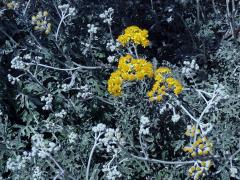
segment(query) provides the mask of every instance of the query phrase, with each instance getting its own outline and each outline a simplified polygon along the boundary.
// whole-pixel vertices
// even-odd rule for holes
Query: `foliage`
[[[67,0],[45,1],[15,1],[5,0],[0,3],[0,78],[0,179],[169,179],[240,179],[240,172],[239,156],[240,152],[239,129],[240,89],[239,36],[239,5],[234,0],[220,1],[181,0],[177,1],[104,1]]]

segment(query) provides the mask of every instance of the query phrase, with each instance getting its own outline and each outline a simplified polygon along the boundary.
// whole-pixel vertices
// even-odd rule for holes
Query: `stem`
[[[54,6],[56,10],[59,17],[61,18],[61,15],[57,6],[55,2],[54,5]],[[66,25],[66,24],[63,20],[63,24]]]
[[[197,47],[197,46],[194,40],[193,34],[190,30],[184,19],[181,14],[177,13],[176,14],[180,19],[188,32],[192,42],[194,49],[198,48]]]
[[[2,32],[8,39],[9,37],[9,39],[13,44],[17,45],[18,43],[6,32],[1,28],[0,27],[0,32]]]
[[[200,18],[200,2],[199,1],[201,0],[196,0],[196,4],[197,14],[197,22],[199,26]]]
[[[232,161],[235,155],[236,156],[239,152],[240,154],[240,149],[238,149],[235,153],[230,156],[230,159],[229,157],[231,168],[232,166]]]
[[[133,54],[133,52],[132,52],[130,47],[127,47],[127,48],[129,52],[129,54]]]
[[[239,67],[240,69],[240,66],[237,66],[233,71],[231,75],[232,76],[233,76],[235,72],[236,72]]]
[[[117,154],[114,154],[112,158],[106,165],[106,166],[110,168],[111,164],[113,161],[117,156]]]
[[[48,153],[46,153],[47,155],[55,164],[60,170],[61,171],[61,175],[64,175],[64,170],[54,158]]]
[[[205,98],[201,91],[196,90],[199,94],[204,100],[207,104],[208,102],[206,98]]]
[[[151,6],[152,10],[154,10],[153,1],[154,0],[151,0]]]
[[[109,32],[112,40],[114,41],[113,34],[112,33],[112,29],[110,24],[108,24]]]
[[[103,98],[99,96],[96,96],[94,97],[101,101],[105,103],[110,105],[114,105],[114,102],[109,102],[111,101],[106,100]]]
[[[188,110],[182,105],[179,106],[187,113],[187,114],[193,121],[198,122],[198,120],[190,114]]]
[[[60,176],[66,176],[70,179],[73,180],[77,180],[75,178],[70,175],[66,175],[69,173],[65,172],[65,171],[60,165],[54,158],[55,157],[51,156],[52,155],[46,152],[45,153],[54,163],[59,169],[61,172],[61,174],[56,175],[54,179],[56,179]]]
[[[141,133],[139,133],[139,138],[141,149],[146,159],[147,157],[148,159],[148,155],[146,151],[145,150],[146,145],[144,144],[143,143]],[[145,162],[145,166],[149,169],[147,170],[150,170],[150,168],[147,162],[145,160],[144,164]]]
[[[100,137],[103,133],[101,133],[97,136],[96,132],[95,134],[95,139],[94,144],[91,150],[88,161],[86,172],[86,180],[88,180],[90,167],[92,158],[93,156],[93,154],[96,148],[99,144],[98,141]]]
[[[142,139],[141,133],[139,133],[139,139],[141,148],[143,153],[146,159],[147,157],[148,159],[148,154],[146,153]]]
[[[58,40],[58,36],[61,25],[63,23],[64,19],[63,13],[59,24],[57,30],[55,40],[56,38],[56,42]]]
[[[122,145],[118,143],[118,146],[125,152],[132,157],[139,160],[144,161],[148,161],[152,163],[162,164],[171,165],[179,165],[188,164],[192,164],[196,162],[197,161],[169,161],[154,159],[150,158],[142,157],[137,156],[127,151]]]
[[[234,0],[230,1],[232,2],[232,11],[234,15],[235,10],[236,12],[235,1]]]
[[[67,10],[63,13],[62,11],[61,14],[61,19],[58,26],[56,34],[56,42],[58,40],[58,36],[60,28],[65,19],[69,16],[71,15],[69,14],[66,15],[67,11]]]
[[[51,92],[45,87],[43,85],[32,73],[28,70],[25,72],[28,73],[33,80],[42,87],[42,88],[46,93],[51,94]]]
[[[30,32],[31,37],[35,40],[36,44],[38,44],[37,48],[38,47],[40,49],[44,49],[42,45],[41,44],[33,34],[34,33]]]
[[[211,97],[212,99],[213,93],[210,93],[203,90],[198,89],[194,89],[198,92],[199,92],[203,93],[209,97]]]
[[[207,102],[207,106],[205,107],[197,121],[195,133],[194,138],[194,142],[196,142],[197,134],[197,130],[199,126],[199,124],[200,124],[202,119],[204,115],[209,109],[212,104],[213,101],[216,96],[215,91],[214,94],[212,98],[210,98],[212,99]]]
[[[229,23],[232,35],[235,40],[235,30],[233,22],[233,16],[230,11],[229,5],[230,1],[229,3],[230,0],[226,0],[226,6],[227,14],[227,18],[229,21]]]
[[[192,164],[196,162],[194,161],[167,161],[155,159],[147,158],[136,156],[132,154],[131,155],[132,157],[139,160],[144,161],[149,161],[149,162],[162,164],[169,165],[179,165]]]
[[[28,0],[28,1],[25,8],[23,12],[23,15],[25,15],[29,5],[31,0]]]
[[[134,51],[137,58],[139,58],[137,50],[137,47],[133,44]]]
[[[103,67],[97,66],[95,67],[91,66],[87,67],[89,66],[85,66],[77,65],[80,67],[72,68],[68,68],[66,69],[54,67],[42,64],[27,63],[29,64],[27,65],[34,65],[43,67],[55,70],[64,71],[72,71],[80,69],[90,69],[88,70],[92,69],[91,70],[97,69],[101,69]]]
[[[216,8],[215,0],[212,0],[212,4],[213,8],[215,14],[218,14],[218,12]]]

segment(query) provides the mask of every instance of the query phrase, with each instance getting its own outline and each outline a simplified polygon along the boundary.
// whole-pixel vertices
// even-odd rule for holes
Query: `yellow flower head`
[[[191,147],[184,147],[183,150],[185,152],[192,153],[193,152],[193,148]]]
[[[125,55],[127,56],[122,56],[119,60],[118,69],[122,72],[122,76],[123,80],[127,81],[132,80],[140,80],[144,79],[145,76],[150,77],[150,78],[153,77],[153,69],[152,64],[148,62],[144,59],[133,59],[133,57],[129,54]]]
[[[173,91],[175,95],[179,95],[182,92],[183,88],[179,81],[175,79],[173,77],[169,77],[165,76],[171,74],[171,70],[169,68],[165,67],[159,67],[154,73],[155,82],[151,90],[150,92],[149,90],[148,96],[151,101],[155,100],[159,101],[163,99],[161,98],[155,98],[158,96],[162,96],[167,94],[167,91],[172,90],[174,90]]]
[[[183,87],[179,81],[171,77],[170,77],[166,79],[166,81],[168,85],[169,88],[173,88],[175,90],[173,90],[175,95],[178,95],[182,92],[183,88]]]
[[[135,44],[136,45],[142,45],[144,48],[148,46],[149,44],[148,35],[148,31],[144,29],[143,30],[141,29],[137,26],[129,26],[124,30],[124,34],[120,35],[117,39],[120,43],[122,46],[126,46],[130,42]]]
[[[195,131],[197,131],[196,134],[197,132],[197,136],[200,132],[200,129],[198,129],[196,130],[196,126],[194,126],[188,125],[187,128],[187,132],[186,130],[185,135],[190,137],[194,137],[195,133]]]
[[[199,156],[204,156],[208,155],[211,151],[213,146],[211,141],[207,140],[206,136],[202,137],[198,137],[196,141],[188,146],[184,147],[183,150],[185,152],[190,153],[192,157]],[[198,128],[197,132],[195,126],[188,126],[188,128],[185,134],[186,135],[192,137],[192,138],[195,137],[195,132],[197,136],[200,134],[200,130]]]
[[[189,168],[188,172],[188,176],[193,178],[194,180],[198,180],[203,178],[206,174],[209,169],[213,164],[211,160],[204,161],[198,160],[197,163],[196,163],[192,166]]]
[[[166,87],[165,85],[161,85],[161,82],[157,81],[156,81],[152,88],[147,94],[150,100],[151,101],[155,101],[153,100],[160,101],[162,100],[164,95],[166,95]]]
[[[162,67],[158,68],[155,72],[155,76],[156,76],[160,74],[160,75],[169,74],[171,73],[171,69],[167,67]]]
[[[133,57],[131,56],[133,55],[128,54],[127,55],[120,57],[119,61],[118,68],[119,69],[122,71],[126,72],[130,71],[131,65],[130,67],[130,63]]]
[[[123,82],[125,81],[142,80],[146,77],[153,77],[153,69],[152,64],[148,62],[144,59],[135,59],[129,54],[126,55],[121,57],[120,57],[119,61],[118,68],[115,72],[112,73],[108,81],[108,90],[112,95],[117,96],[121,95],[121,87]]]
[[[48,13],[47,11],[41,12],[43,11],[39,11],[37,14],[32,16],[31,21],[32,19],[32,23],[34,26],[34,30],[44,32],[47,36],[51,31],[51,23],[49,23],[47,19]]]
[[[112,73],[108,81],[108,89],[109,93],[115,96],[120,96],[121,94],[121,85],[122,87],[123,80],[121,76],[121,72],[120,71],[116,71]]]
[[[48,12],[46,11],[44,11],[43,14],[43,16],[46,16],[44,17],[48,16]]]
[[[12,1],[6,4],[6,5],[8,9],[13,9],[13,10],[19,7],[19,3],[15,2],[16,1]]]
[[[161,67],[159,68],[154,72],[155,80],[158,81],[163,82],[164,80],[164,75],[169,74],[171,74],[171,70],[169,68],[165,67]]]

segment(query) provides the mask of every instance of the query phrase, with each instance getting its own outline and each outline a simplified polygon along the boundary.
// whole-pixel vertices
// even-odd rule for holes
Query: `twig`
[[[148,159],[148,155],[146,151],[145,150],[145,149],[142,139],[141,133],[139,131],[139,140],[141,148],[142,151],[146,159],[147,157]]]
[[[49,94],[51,94],[49,90],[45,87],[44,87],[40,81],[28,70],[25,72],[28,73],[33,80],[42,87],[45,92]]]
[[[0,27],[0,31],[8,38],[9,38],[9,40],[15,44],[18,44],[10,35],[1,28]]]
[[[57,6],[55,2],[54,5],[54,6],[56,10],[59,17],[61,18],[61,15]],[[63,24],[66,25],[66,24],[63,20]]]
[[[103,135],[103,133],[100,133],[98,136],[97,133],[95,133],[95,139],[94,144],[91,150],[88,161],[86,172],[86,180],[90,179],[89,178],[89,173],[91,162],[93,155],[94,152],[96,148],[99,144],[98,141],[101,135]]]
[[[58,36],[60,28],[63,22],[66,17],[71,16],[69,15],[64,16],[66,15],[64,14],[63,13],[59,24],[57,30],[55,40],[56,38],[56,42],[58,40]]]
[[[197,120],[196,128],[194,138],[194,142],[196,142],[197,134],[197,130],[200,124],[202,119],[205,114],[209,109],[212,105],[213,103],[213,101],[216,96],[215,92],[214,90],[213,96],[207,103],[207,105],[202,112]]]
[[[186,113],[193,121],[198,122],[196,118],[194,116],[193,118],[193,114],[192,116],[187,109],[182,105],[179,106],[183,109],[181,110],[184,110]]]
[[[194,48],[196,49],[197,48],[196,43],[194,40],[193,34],[192,33],[187,25],[185,21],[181,15],[182,14],[177,13],[175,14],[179,17],[186,29],[189,34],[190,37]]]
[[[227,16],[228,21],[229,19],[230,30],[231,28],[231,33],[234,39],[236,38],[235,32],[234,21],[233,23],[234,16],[235,15],[231,14],[229,6],[230,0],[226,0],[226,4]],[[232,4],[233,7],[234,5],[234,7],[231,8],[235,8],[235,6],[235,4]]]
[[[152,163],[162,164],[169,165],[177,165],[188,164],[192,164],[196,162],[194,161],[170,161],[160,160],[156,159],[137,156],[131,153],[126,150],[125,149],[122,145],[118,143],[118,146],[125,152],[132,157],[139,160],[144,161],[148,161]]]
[[[146,159],[147,157],[148,159],[148,155],[146,151],[145,150],[145,146],[147,145],[143,144],[141,133],[139,131],[139,140],[141,148],[141,150],[143,153]],[[145,160],[145,165],[148,169],[149,171],[150,169],[150,168],[147,162]]]
[[[231,155],[229,159],[231,167],[233,166],[232,163],[232,161],[235,155],[236,156],[239,152],[240,154],[240,147],[236,152]],[[239,145],[240,145],[240,144],[239,143]]]
[[[151,7],[153,11],[154,9],[153,0],[151,0]]]
[[[94,67],[92,66],[86,66],[78,65],[78,67],[72,68],[65,68],[67,69],[59,68],[55,67],[42,64],[28,63],[28,65],[34,65],[44,67],[50,69],[62,71],[72,71],[80,69],[86,69],[90,70],[99,69],[103,68],[99,66]]]
[[[54,158],[48,153],[46,153],[46,154],[55,164],[59,169],[61,172],[62,177],[63,176],[65,172],[64,170]]]
[[[197,23],[199,26],[200,22],[200,2],[199,1],[201,0],[196,0],[196,4],[197,14]]]
[[[137,50],[137,46],[136,48],[135,44],[133,44],[134,51],[137,58],[139,58]]]
[[[215,14],[218,14],[218,12],[216,8],[215,0],[212,0],[212,4],[213,8]]]
[[[154,163],[169,165],[179,165],[188,164],[192,164],[196,162],[194,161],[167,161],[155,159],[141,157],[131,154],[130,154],[133,158],[143,161],[148,161]]]
[[[208,102],[202,93],[203,92],[197,91],[202,98],[203,98],[206,103]]]
[[[23,15],[25,15],[29,5],[31,0],[28,0],[28,1],[25,8],[23,12]]]

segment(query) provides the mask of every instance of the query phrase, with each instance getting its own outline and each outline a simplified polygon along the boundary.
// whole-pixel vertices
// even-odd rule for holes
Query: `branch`
[[[192,116],[189,111],[182,105],[179,106],[183,109],[181,110],[184,110],[186,113],[193,121],[198,122],[198,121],[194,116],[193,118],[193,114]]]
[[[155,159],[141,157],[131,154],[130,154],[133,158],[143,161],[148,161],[154,163],[169,165],[179,165],[192,164],[196,162],[194,161],[167,161]]]
[[[139,160],[143,161],[147,161],[153,163],[161,164],[170,165],[177,165],[192,164],[196,162],[194,161],[168,161],[155,159],[146,157],[143,157],[137,156],[127,151],[122,145],[118,143],[118,146],[125,152],[132,157]]]
[[[99,66],[93,67],[95,66],[86,66],[78,65],[78,67],[73,68],[69,68],[63,69],[65,68],[59,68],[43,64],[27,63],[25,64],[30,65],[34,65],[44,67],[50,69],[61,71],[72,71],[82,69],[94,70],[95,69],[99,69],[103,68]]]
[[[90,179],[87,177],[89,177],[89,173],[91,162],[93,155],[94,152],[96,148],[99,144],[98,141],[101,135],[103,135],[103,133],[101,133],[97,136],[96,132],[95,135],[95,139],[94,144],[91,150],[88,161],[86,172],[86,180]]]

